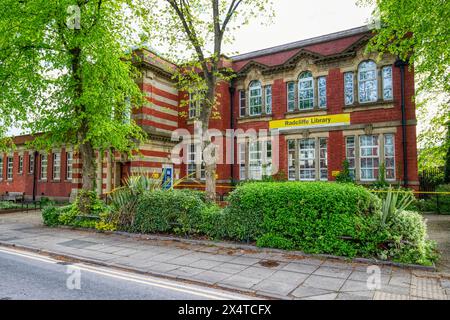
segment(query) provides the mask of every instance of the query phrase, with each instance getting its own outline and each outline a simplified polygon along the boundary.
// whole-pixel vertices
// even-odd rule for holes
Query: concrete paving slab
[[[351,269],[346,269],[330,267],[325,266],[321,265],[317,270],[313,272],[313,275],[318,275],[344,279],[348,278],[352,271]]]
[[[282,268],[282,270],[296,272],[306,274],[310,274],[312,273],[320,267],[316,265],[301,264],[303,263],[293,262],[291,262],[286,265],[286,266]]]
[[[244,276],[240,275],[233,275],[220,281],[219,284],[223,284],[239,288],[245,288],[249,289],[261,281],[261,279],[257,279]]]
[[[345,281],[345,279],[328,277],[324,276],[312,275],[305,280],[304,285],[306,286],[335,291],[337,291],[341,288]]]
[[[208,270],[206,270],[193,276],[193,279],[201,281],[203,281],[210,284],[214,284],[223,280],[231,276],[229,275],[231,274],[226,273]]]
[[[290,284],[276,281],[267,280],[263,280],[257,284],[252,287],[255,291],[264,292],[270,295],[285,296],[286,296],[297,287],[297,284],[293,283]]]
[[[303,286],[300,286],[291,293],[291,295],[297,298],[303,298],[321,295],[327,294],[333,292],[331,290],[321,289],[313,287],[310,287],[302,285]]]

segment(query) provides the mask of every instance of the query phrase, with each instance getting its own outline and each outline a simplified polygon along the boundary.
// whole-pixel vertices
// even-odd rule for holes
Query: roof
[[[231,57],[233,64],[233,70],[238,71],[251,62],[260,64],[271,67],[283,64],[288,61],[302,51],[310,53],[319,57],[324,57],[337,55],[345,52],[352,48],[354,44],[358,43],[361,40],[367,38],[371,33],[370,28],[365,26],[355,28],[308,39],[273,47],[255,51]]]
[[[364,34],[370,31],[369,26],[362,26],[358,27],[333,33],[311,38],[277,46],[272,47],[251,52],[230,57],[234,61],[246,60],[257,57],[267,55],[300,48],[316,44],[321,43],[357,35]]]
[[[368,37],[372,32],[369,26],[362,26],[350,29],[315,37],[268,48],[229,57],[223,56],[223,66],[230,67],[237,72],[241,71],[245,66],[249,66],[252,63],[256,63],[266,67],[274,67],[282,65],[288,62],[301,52],[310,54],[319,59],[339,55],[354,50],[354,45],[359,43]],[[142,48],[132,48],[140,53],[145,63],[170,75],[178,66],[170,61],[161,57],[159,53],[155,52],[153,48],[147,46]]]

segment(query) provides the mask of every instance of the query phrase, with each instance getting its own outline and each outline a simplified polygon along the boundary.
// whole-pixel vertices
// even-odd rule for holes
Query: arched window
[[[378,93],[377,70],[376,65],[374,61],[369,60],[363,62],[359,65],[358,72],[358,80],[359,102],[361,103],[372,102],[376,102],[378,98]]]
[[[260,81],[252,81],[249,86],[249,114],[252,115],[260,115],[262,112],[262,86]]]
[[[314,84],[312,74],[311,72],[307,71],[308,72],[304,72],[299,76],[298,91],[298,95],[299,109],[312,109],[314,105]]]

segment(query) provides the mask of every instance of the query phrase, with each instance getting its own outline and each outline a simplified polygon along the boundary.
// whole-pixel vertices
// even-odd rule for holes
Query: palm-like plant
[[[409,205],[414,201],[414,197],[412,193],[402,191],[400,187],[396,190],[389,186],[386,196],[382,201],[382,222],[383,227],[392,217],[392,216],[399,212],[406,210]]]
[[[145,172],[141,171],[127,177],[124,181],[124,186],[114,189],[109,195],[111,202],[111,208],[112,206],[111,214],[108,220],[122,229],[127,227],[133,225],[139,200],[145,192],[150,192],[156,190],[167,190],[170,182],[164,180],[165,169],[163,169],[163,175],[155,175],[151,177]],[[185,177],[174,181],[172,188],[178,185],[184,181]]]

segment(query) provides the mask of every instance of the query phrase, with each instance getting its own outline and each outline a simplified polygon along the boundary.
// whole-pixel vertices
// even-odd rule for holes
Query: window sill
[[[375,102],[361,103],[357,102],[351,105],[346,105],[344,106],[344,110],[349,111],[367,110],[374,109],[378,109],[382,108],[385,109],[394,108],[395,104],[395,100],[379,100]]]
[[[237,119],[238,123],[254,122],[259,121],[268,121],[272,120],[272,115],[267,114],[264,114],[260,115],[254,115],[250,116],[240,117]]]
[[[302,116],[309,115],[326,115],[327,113],[327,108],[321,108],[315,107],[315,108],[299,110],[289,111],[284,113],[285,117],[288,118],[292,118],[294,117],[304,115]]]

